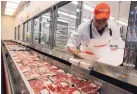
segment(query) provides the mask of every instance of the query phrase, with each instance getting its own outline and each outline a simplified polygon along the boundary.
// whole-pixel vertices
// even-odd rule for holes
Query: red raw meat
[[[25,76],[27,80],[37,79],[39,77],[38,73],[37,75],[34,71],[28,71],[24,73]]]
[[[71,87],[67,89],[65,93],[66,94],[73,94],[75,91],[75,94],[82,94],[75,88]]]
[[[65,74],[61,74],[54,76],[50,77],[50,78],[53,82],[64,81],[68,80],[68,76]]]
[[[82,80],[77,79],[77,77],[73,76],[69,77],[69,80],[68,81],[72,83],[77,83],[81,81]]]
[[[90,84],[91,82],[86,81],[82,81],[76,84],[75,85],[76,88],[81,88],[86,86]]]

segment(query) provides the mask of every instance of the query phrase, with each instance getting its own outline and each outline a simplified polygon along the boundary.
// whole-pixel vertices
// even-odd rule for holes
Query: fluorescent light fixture
[[[7,2],[11,2],[19,4],[21,1],[17,0],[16,1],[14,0],[15,1],[11,0],[13,1],[9,1]]]
[[[73,4],[77,5],[77,1],[72,1],[74,2],[70,2]]]
[[[12,16],[14,12],[8,12],[6,10],[4,14],[7,15]]]
[[[74,18],[78,18],[74,15],[72,15],[64,12],[58,11],[58,13],[63,15],[68,16]]]
[[[87,19],[83,19],[84,22],[85,20],[85,22],[89,20]]]
[[[110,16],[110,19],[113,20],[114,20],[114,17]]]
[[[6,8],[15,8],[16,9],[17,8],[19,4],[10,2],[7,2],[6,4]]]
[[[93,8],[88,5],[84,4],[84,8],[88,10],[93,12],[94,10],[94,8]]]
[[[51,17],[47,16],[41,16],[48,19]]]
[[[120,20],[118,21],[117,19],[116,22],[126,26],[129,25],[127,23]]]
[[[69,23],[69,22],[61,19],[57,19],[57,20],[62,22]]]
[[[11,8],[6,8],[5,11],[8,12],[14,13],[15,11],[15,9]]]

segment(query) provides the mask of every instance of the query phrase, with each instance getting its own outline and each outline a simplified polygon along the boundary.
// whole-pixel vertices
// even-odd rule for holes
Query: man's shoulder
[[[108,25],[110,28],[117,27],[118,27],[116,23],[112,20],[108,20]]]
[[[89,25],[91,20],[88,20],[88,21],[81,23],[78,27],[78,29],[81,29],[88,28]]]

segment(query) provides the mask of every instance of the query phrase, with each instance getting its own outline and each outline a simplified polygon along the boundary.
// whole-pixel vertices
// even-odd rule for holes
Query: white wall
[[[2,40],[14,39],[14,33],[15,25],[15,21],[14,17],[9,16],[1,15],[1,32]]]
[[[14,17],[9,16],[1,15],[1,25],[2,31],[1,30],[2,34],[1,32],[2,39],[14,39],[14,31],[15,27],[21,24],[27,20],[28,19],[32,17],[46,9],[52,6],[58,2],[60,1],[31,1],[29,6],[28,7],[24,6],[24,9],[21,11]],[[21,34],[20,38],[22,41],[22,28],[23,30],[22,26],[19,28],[21,28],[20,32],[21,31],[20,35]]]
[[[25,5],[23,10],[18,13],[15,17],[15,26],[17,26],[21,24],[27,20],[28,19],[32,17],[46,9],[50,7],[59,2],[60,1],[31,1],[29,6],[28,7]]]

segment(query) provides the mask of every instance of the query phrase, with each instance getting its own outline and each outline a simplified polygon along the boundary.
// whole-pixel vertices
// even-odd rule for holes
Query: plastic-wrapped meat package
[[[35,93],[35,94],[45,94],[43,92],[48,89],[45,86],[43,86],[43,83],[40,80],[32,80],[28,82],[30,83],[30,85]],[[48,91],[47,91],[47,94],[50,94],[50,93],[48,93]],[[44,90],[44,91],[43,90]]]
[[[44,67],[37,67],[32,69],[34,70],[34,71],[40,75],[43,75],[50,72],[49,70]]]
[[[13,57],[15,62],[20,63],[22,60],[18,57]]]
[[[28,71],[24,73],[25,76],[27,80],[29,80],[38,79],[39,75],[38,74],[31,70],[32,71]]]
[[[100,87],[97,85],[91,82],[87,81],[82,81],[79,83],[75,84],[76,89],[77,88],[82,92],[88,94],[88,93],[91,94],[96,94],[96,93]]]
[[[69,87],[66,91],[65,94],[81,94],[77,89],[73,87]]]
[[[84,87],[90,84],[91,82],[86,81],[82,81],[80,82],[75,84],[75,87],[79,89]]]
[[[83,80],[83,81],[85,80],[80,77],[77,77],[68,73],[66,75],[69,77],[67,81],[70,85],[77,83],[78,83]]]
[[[30,71],[30,68],[27,66],[21,66],[19,67],[22,72],[25,72]]]
[[[53,81],[54,82],[67,81],[68,80],[68,76],[65,74],[60,74],[58,75],[49,77],[49,79]]]
[[[49,68],[53,65],[43,62],[45,68],[51,69]]]
[[[50,69],[51,72],[56,72],[56,74],[65,73],[64,70],[58,68],[54,66],[50,67]]]
[[[64,82],[57,82],[59,83],[54,83],[48,86],[47,87],[51,94],[66,94],[67,89],[70,87],[68,83]]]

